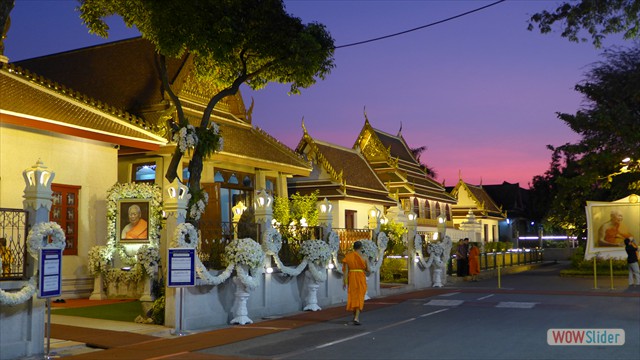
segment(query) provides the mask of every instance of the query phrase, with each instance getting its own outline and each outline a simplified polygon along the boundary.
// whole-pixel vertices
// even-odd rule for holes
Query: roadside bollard
[[[610,287],[611,289],[615,289],[613,279],[614,281],[613,273],[612,258],[609,258],[610,268]]]
[[[501,267],[499,266],[497,267],[498,283],[498,289],[502,288],[501,287]]]
[[[593,264],[594,282],[594,289],[598,289],[597,284],[597,278],[596,261],[597,255],[593,257]]]

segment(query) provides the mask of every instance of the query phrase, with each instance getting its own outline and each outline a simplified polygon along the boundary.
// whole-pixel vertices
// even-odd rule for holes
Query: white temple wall
[[[53,183],[80,186],[78,210],[78,255],[65,255],[63,259],[62,280],[62,296],[66,298],[89,297],[93,284],[93,278],[88,275],[87,266],[87,253],[92,246],[106,244],[106,191],[117,181],[117,150],[110,144],[38,130],[25,129],[2,123],[0,127],[0,162],[2,166],[0,172],[0,207],[11,208],[23,208],[23,192],[25,185],[22,172],[36,163],[39,158],[47,167],[55,172]]]

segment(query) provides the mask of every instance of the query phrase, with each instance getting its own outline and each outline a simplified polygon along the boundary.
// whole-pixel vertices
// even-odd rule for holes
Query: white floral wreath
[[[177,247],[182,248],[191,248],[196,249],[198,245],[198,233],[196,229],[192,224],[188,223],[180,223],[176,228],[174,235],[174,243]]]
[[[27,237],[27,245],[28,251],[34,258],[38,258],[40,249],[45,248],[49,248],[64,249],[66,245],[66,241],[64,232],[58,224],[54,222],[45,222],[34,225]],[[15,306],[24,302],[31,298],[36,291],[36,286],[37,272],[29,280],[18,292],[8,292],[0,289],[0,304],[11,306]],[[50,243],[44,239],[51,235],[52,242]]]
[[[39,223],[33,226],[28,235],[27,240],[29,253],[35,258],[38,258],[40,249],[47,248],[64,249],[66,246],[66,240],[64,232],[58,223],[54,222],[42,222],[44,223]],[[50,244],[47,239],[50,235],[51,239]]]

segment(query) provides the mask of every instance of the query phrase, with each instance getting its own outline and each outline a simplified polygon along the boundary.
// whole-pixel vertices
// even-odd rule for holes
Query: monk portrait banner
[[[637,200],[637,195],[632,195],[626,198],[611,202],[603,202],[587,201],[587,214],[588,236],[587,248],[585,252],[585,259],[589,259],[595,256],[600,256],[604,258],[621,258],[625,256],[624,247],[624,238],[633,238],[638,239],[640,236],[640,204]]]
[[[148,241],[149,201],[135,199],[137,200],[121,200],[119,204],[119,213],[118,217],[119,223],[117,227],[118,231],[117,232],[119,240],[123,242],[144,242]]]

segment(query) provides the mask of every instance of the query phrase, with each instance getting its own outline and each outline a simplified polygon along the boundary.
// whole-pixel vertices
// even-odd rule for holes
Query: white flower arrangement
[[[196,221],[200,219],[202,215],[205,211],[205,208],[208,203],[209,199],[208,193],[206,191],[202,191],[202,197],[196,202],[192,204],[189,210],[189,214],[192,219],[196,220]]]
[[[144,245],[139,248],[137,252],[137,256],[138,264],[142,265],[143,270],[149,277],[153,277],[158,270],[158,268],[160,261],[160,254],[158,248]]]
[[[245,265],[252,269],[262,268],[264,263],[265,255],[264,251],[262,249],[261,245],[252,239],[248,238],[244,238],[242,239],[235,239],[226,246],[224,257],[228,264]]]
[[[331,250],[328,244],[321,240],[307,240],[302,243],[300,251],[303,255],[308,261],[320,266],[326,266],[331,258]]]
[[[66,245],[66,240],[64,232],[60,226],[60,225],[55,222],[45,222],[34,225],[28,234],[27,241],[29,253],[36,259],[39,257],[39,250],[43,248],[49,248],[64,249]],[[50,244],[47,239],[50,235],[51,239]]]
[[[188,125],[184,127],[181,127],[179,131],[174,134],[173,139],[176,143],[182,153],[186,153],[190,149],[194,148],[198,143],[198,138],[196,134],[196,131],[193,125]]]
[[[198,246],[198,233],[196,229],[192,224],[188,223],[180,223],[176,228],[174,233],[174,237],[172,245],[181,248],[191,248],[196,249]]]
[[[90,275],[94,276],[102,273],[106,273],[109,267],[109,263],[112,257],[106,246],[94,246],[88,251],[89,264],[88,268]]]
[[[64,232],[60,226],[54,222],[44,222],[42,223],[37,223],[30,231],[27,237],[27,250],[34,258],[38,259],[40,249],[47,248],[64,249],[66,245],[66,241]],[[0,304],[4,305],[13,306],[23,303],[31,298],[36,293],[36,280],[38,276],[36,272],[21,289],[15,292],[10,292],[0,289]],[[51,236],[51,243],[46,239]]]

